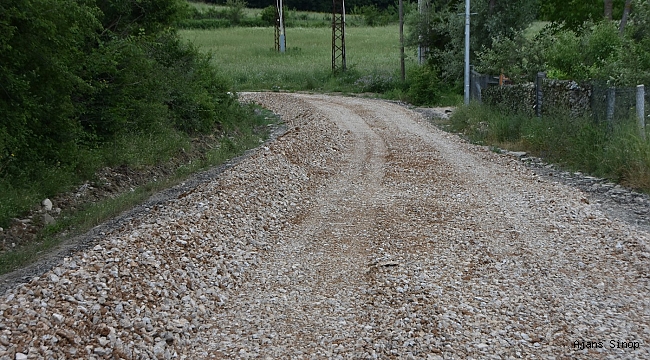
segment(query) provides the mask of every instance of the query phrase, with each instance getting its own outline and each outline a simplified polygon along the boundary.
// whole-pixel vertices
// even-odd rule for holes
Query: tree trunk
[[[496,0],[489,0],[489,14],[492,14],[494,11],[494,9],[496,5]]]
[[[623,36],[625,31],[625,27],[629,16],[631,11],[632,1],[633,0],[626,0],[624,10],[619,29],[620,36]]]
[[[613,6],[613,0],[604,0],[604,16],[606,19],[611,21],[612,20]]]

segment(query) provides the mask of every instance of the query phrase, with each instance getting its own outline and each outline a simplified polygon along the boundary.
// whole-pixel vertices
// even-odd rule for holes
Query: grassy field
[[[205,51],[212,53],[214,63],[233,81],[235,90],[307,90],[330,91],[356,91],[354,84],[359,78],[366,76],[398,78],[399,60],[399,38],[398,25],[382,27],[350,27],[346,29],[346,58],[349,71],[347,76],[332,76],[331,65],[331,28],[288,28],[286,33],[287,53],[281,54],[274,51],[274,28],[234,28],[207,30],[181,30],[181,36]],[[414,60],[415,54],[407,53],[407,66],[416,66]]]

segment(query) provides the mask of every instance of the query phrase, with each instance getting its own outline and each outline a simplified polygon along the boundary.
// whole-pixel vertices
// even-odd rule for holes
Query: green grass
[[[462,133],[475,143],[514,150],[526,151],[554,163],[560,164],[574,171],[580,171],[613,180],[629,187],[650,193],[650,132],[647,132],[646,141],[641,137],[634,119],[622,120],[610,128],[604,123],[597,123],[589,118],[574,118],[562,113],[549,115],[539,118],[503,111],[474,103],[469,106],[459,108],[452,116],[448,125],[451,130]]]
[[[326,91],[359,91],[353,84],[360,77],[371,75],[381,75],[395,77],[399,68],[399,34],[397,26],[373,27],[347,27],[346,32],[346,58],[350,75],[341,77],[332,76],[331,65],[331,28],[289,28],[286,33],[287,51],[284,55],[274,51],[274,28],[234,28],[207,30],[181,30],[180,35],[203,50],[213,53],[215,65],[225,74],[232,79],[236,90],[303,90]],[[406,66],[416,66],[414,60],[415,54],[409,54]]]

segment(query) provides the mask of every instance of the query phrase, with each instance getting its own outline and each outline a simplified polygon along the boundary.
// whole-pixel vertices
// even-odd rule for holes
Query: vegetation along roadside
[[[497,1],[472,4],[477,15],[473,18],[471,62],[479,73],[496,76],[503,74],[508,83],[521,87],[512,89],[534,88],[533,83],[538,73],[545,72],[548,81],[557,83],[564,81],[572,88],[592,89],[584,107],[578,114],[570,96],[560,95],[568,106],[544,106],[542,118],[534,116],[534,109],[525,90],[507,90],[499,101],[476,103],[458,109],[444,126],[455,132],[460,132],[475,143],[528,152],[572,170],[607,178],[637,190],[650,193],[650,133],[645,128],[645,139],[639,129],[635,105],[619,96],[633,97],[638,84],[650,85],[650,2],[636,0],[593,2],[580,2],[580,6],[566,6],[566,2],[555,0],[541,2],[529,0]],[[445,81],[454,81],[462,66],[461,28],[454,24],[461,20],[448,15],[461,12],[462,4],[451,1],[438,3],[429,15],[420,19],[418,34],[427,40],[429,48],[429,63],[441,69],[440,76]],[[606,89],[617,89],[619,109],[613,119],[605,121]],[[646,93],[645,109],[650,98]]]
[[[139,203],[155,192],[178,182],[191,173],[220,163],[263,141],[268,132],[267,125],[278,120],[261,110],[239,103],[226,76],[212,64],[209,56],[180,39],[173,25],[181,18],[186,5],[184,1],[170,0],[141,1],[9,0],[0,4],[0,150],[0,272],[4,273],[36,259],[39,255],[60,242],[62,237],[85,230]],[[52,203],[39,204],[48,197]]]

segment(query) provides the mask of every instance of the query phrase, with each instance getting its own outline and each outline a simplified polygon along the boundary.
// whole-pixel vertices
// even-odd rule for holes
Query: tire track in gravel
[[[248,94],[244,95],[287,117],[288,134],[187,196],[162,205],[154,212],[111,234],[90,251],[78,252],[52,271],[8,293],[0,303],[0,360],[12,359],[17,352],[70,358],[189,359],[221,358],[306,359],[635,359],[650,358],[650,236],[639,228],[608,218],[578,190],[544,180],[516,161],[469,144],[428,124],[416,113],[384,101],[315,95],[279,94]],[[602,342],[602,348],[580,349],[572,345],[574,341]],[[637,348],[610,348],[610,340],[635,342]]]
[[[586,352],[571,346],[574,341],[599,341],[609,345],[609,341],[644,341],[648,316],[643,310],[645,302],[643,295],[630,299],[631,295],[647,294],[647,281],[637,282],[646,272],[643,260],[630,254],[634,249],[647,250],[623,224],[611,222],[589,206],[583,194],[572,189],[542,181],[514,161],[483,151],[416,121],[412,112],[385,102],[315,96],[301,96],[312,103],[328,102],[330,108],[346,109],[361,117],[386,145],[387,173],[396,175],[393,182],[388,175],[371,212],[375,223],[369,249],[370,270],[367,275],[367,284],[360,286],[364,305],[352,310],[367,317],[356,327],[363,329],[358,336],[347,336],[335,350],[352,358],[395,356],[461,358],[476,356],[529,356],[604,358],[636,357],[648,353],[648,349],[614,349]]]
[[[345,107],[333,106],[328,101],[310,101],[315,109],[333,121],[354,139],[352,149],[344,155],[339,174],[329,180],[327,186],[315,192],[310,205],[311,210],[299,215],[291,228],[278,236],[279,246],[269,259],[248,276],[258,285],[251,288],[252,292],[242,292],[232,299],[232,304],[248,304],[244,307],[227,308],[225,318],[235,320],[253,312],[267,324],[258,323],[252,327],[273,329],[271,333],[279,335],[264,339],[265,350],[251,352],[251,357],[266,356],[271,358],[292,357],[310,354],[330,358],[340,345],[358,337],[360,332],[358,325],[366,323],[363,313],[355,311],[358,293],[365,283],[364,274],[368,260],[369,239],[375,218],[376,194],[381,193],[381,181],[384,175],[385,147],[380,137],[365,123],[364,119]],[[215,357],[226,357],[234,355],[223,349],[212,349]],[[253,348],[257,344],[247,344]]]
[[[559,185],[542,183],[514,161],[503,161],[490,154],[482,154],[470,145],[445,140],[443,135],[413,121],[413,112],[379,101],[370,108],[370,116],[383,129],[380,133],[386,143],[394,143],[390,138],[400,133],[409,138],[412,149],[419,142],[424,147],[436,147],[440,162],[433,173],[447,166],[450,183],[431,184],[447,193],[447,206],[452,209],[458,195],[469,195],[459,211],[465,212],[461,217],[444,223],[443,232],[451,232],[453,240],[437,239],[424,248],[430,262],[447,264],[450,269],[443,269],[442,285],[453,283],[462,285],[443,301],[448,307],[435,316],[442,341],[429,351],[469,357],[477,352],[487,354],[531,356],[536,353],[573,358],[582,353],[589,357],[613,358],[647,356],[648,348],[632,351],[617,348],[597,351],[593,354],[575,351],[571,343],[585,339],[603,342],[607,349],[611,341],[644,341],[648,318],[643,295],[632,301],[622,294],[647,294],[647,280],[638,282],[647,273],[642,260],[627,251],[648,251],[643,242],[618,222],[613,229],[600,213],[591,211],[583,194]],[[347,106],[363,106],[366,101],[342,101]],[[478,310],[485,306],[494,308],[487,312]],[[409,156],[417,158],[418,152],[410,151]],[[399,343],[385,346],[399,348]],[[406,256],[419,257],[412,252]]]

